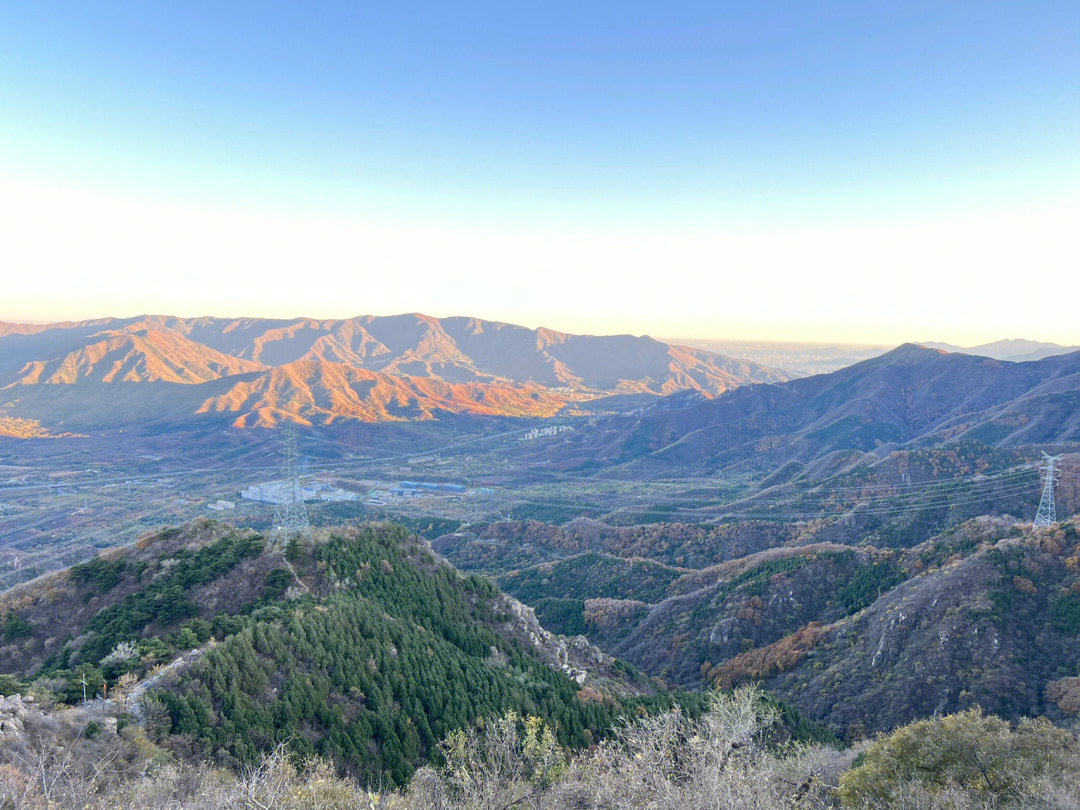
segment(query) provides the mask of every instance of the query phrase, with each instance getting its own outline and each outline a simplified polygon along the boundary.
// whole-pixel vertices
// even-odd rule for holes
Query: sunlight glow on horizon
[[[624,229],[473,227],[264,212],[130,199],[43,185],[0,181],[0,240],[7,272],[0,320],[41,322],[143,314],[337,318],[417,312],[438,316],[464,315],[578,333],[643,333],[668,337],[887,344],[916,340],[938,340],[967,345],[1015,337],[1080,344],[1080,330],[1071,296],[1080,259],[1080,205],[1065,202],[1043,209],[1011,210],[932,220],[796,228]]]
[[[0,319],[37,322],[145,314],[336,318],[409,312],[476,317],[579,333],[642,333],[668,337],[876,344],[938,340],[967,346],[1012,337],[1080,345],[1075,303],[1080,251],[1080,3],[979,0],[861,4],[829,0],[820,3],[646,2],[356,4],[335,0],[306,3],[151,4],[119,0],[109,4],[10,4],[0,7],[0,269]]]

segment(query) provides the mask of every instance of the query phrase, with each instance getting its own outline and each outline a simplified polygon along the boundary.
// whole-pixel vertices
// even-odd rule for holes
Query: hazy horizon
[[[649,337],[665,343],[692,346],[711,343],[737,345],[772,347],[845,348],[857,350],[890,349],[905,344],[947,344],[962,348],[973,348],[985,345],[1016,342],[1044,343],[1050,345],[1069,346],[1051,341],[1040,341],[1032,338],[1012,336],[963,345],[937,339],[904,339],[894,342],[854,342],[811,340],[774,340],[751,337],[727,336],[695,336],[655,334],[643,332],[572,332],[568,330],[557,330],[543,323],[536,324],[514,323],[512,325],[533,329],[548,329],[574,334],[604,336],[630,335],[637,337]],[[235,320],[243,319],[337,321],[369,317],[396,317],[414,315],[442,320],[448,318],[465,318],[504,323],[508,322],[466,314],[433,315],[426,312],[411,311],[380,314],[364,313],[340,317],[323,317],[301,314],[290,316],[261,316],[246,314],[214,314],[182,315],[166,312],[143,312],[126,315],[105,314],[83,318],[56,320],[24,320],[0,317],[0,323],[36,326],[45,326],[57,324],[118,320],[132,320],[175,317],[190,320],[204,319]]]
[[[0,10],[0,34],[9,80],[0,94],[0,261],[7,270],[0,319],[51,322],[139,312],[345,317],[354,312],[460,314],[578,333],[684,334],[692,338],[893,344],[921,336],[966,346],[1017,335],[1069,345],[1080,341],[1070,295],[1080,257],[1080,51],[1080,8],[1074,4],[932,3],[862,10],[834,2],[803,8],[696,3],[660,9],[648,5],[558,4],[537,8],[421,6],[369,9],[333,2],[299,8],[246,4],[202,9],[127,4],[53,12],[34,4]]]

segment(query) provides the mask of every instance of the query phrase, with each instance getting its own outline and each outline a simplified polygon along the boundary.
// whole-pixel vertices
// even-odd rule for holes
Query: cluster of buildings
[[[359,499],[357,494],[340,488],[326,482],[315,481],[301,485],[295,495],[296,500],[306,501],[311,500],[318,500],[330,502],[353,501]],[[247,500],[276,504],[285,504],[291,500],[290,483],[286,481],[270,481],[249,486],[241,491],[241,497]]]
[[[572,431],[573,427],[561,424],[559,425],[554,425],[542,428],[534,428],[524,434],[524,440],[529,441],[537,439],[541,437],[554,436],[561,433]]]

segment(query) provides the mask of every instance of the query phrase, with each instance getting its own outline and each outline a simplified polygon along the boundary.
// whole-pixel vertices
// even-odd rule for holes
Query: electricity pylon
[[[285,497],[284,502],[276,504],[270,536],[271,545],[279,544],[283,548],[293,538],[301,537],[312,540],[312,533],[308,516],[301,493],[298,464],[297,434],[294,425],[287,421],[282,430],[282,457],[281,478]]]
[[[1045,484],[1037,514],[1034,521],[1034,527],[1047,527],[1057,522],[1056,513],[1056,507],[1054,495],[1055,471],[1055,464],[1061,456],[1051,456],[1044,451],[1042,456],[1046,459],[1045,472]]]

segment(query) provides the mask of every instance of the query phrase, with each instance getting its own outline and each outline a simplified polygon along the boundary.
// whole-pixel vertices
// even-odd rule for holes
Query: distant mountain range
[[[608,417],[593,430],[564,438],[560,449],[544,448],[550,457],[697,469],[706,472],[749,460],[769,465],[825,463],[830,457],[874,452],[884,457],[891,449],[934,446],[966,438],[997,446],[1080,442],[1080,352],[1020,363],[954,353],[907,344],[888,353],[832,373],[777,384],[745,386],[709,400],[686,392],[661,399],[633,413]]]
[[[1059,344],[1018,339],[1007,339],[970,347],[962,347],[946,343],[928,342],[920,344],[927,347],[947,351],[989,357],[995,359],[1019,362],[1043,359],[1047,357],[1080,351],[1080,346],[1064,346]]]
[[[345,320],[180,318],[160,316],[40,325],[0,323],[0,416],[37,420],[49,426],[188,419],[198,414],[224,414],[239,426],[270,425],[287,413],[321,424],[343,419],[370,421],[431,418],[440,413],[550,417],[572,401],[607,395],[662,395],[688,389],[712,396],[748,383],[784,381],[792,375],[769,367],[645,337],[575,335],[466,318],[438,318],[412,314],[387,317],[364,316]]]
[[[772,366],[645,337],[576,335],[461,317],[440,318],[411,314],[385,317],[365,316],[341,320],[147,317],[38,325],[0,323],[0,418],[20,427],[6,433],[38,435],[127,423],[179,422],[217,417],[239,427],[273,425],[285,415],[311,422],[425,420],[444,414],[550,417],[572,404],[571,413],[596,413],[605,427],[570,440],[588,443],[584,457],[627,459],[640,454],[665,463],[726,462],[756,454],[806,462],[836,450],[874,451],[907,444],[968,437],[999,445],[1077,439],[1080,354],[1052,344],[1010,340],[960,351],[911,344],[833,372],[800,379]],[[985,355],[1015,358],[1043,355],[1040,359],[1014,363]]]

